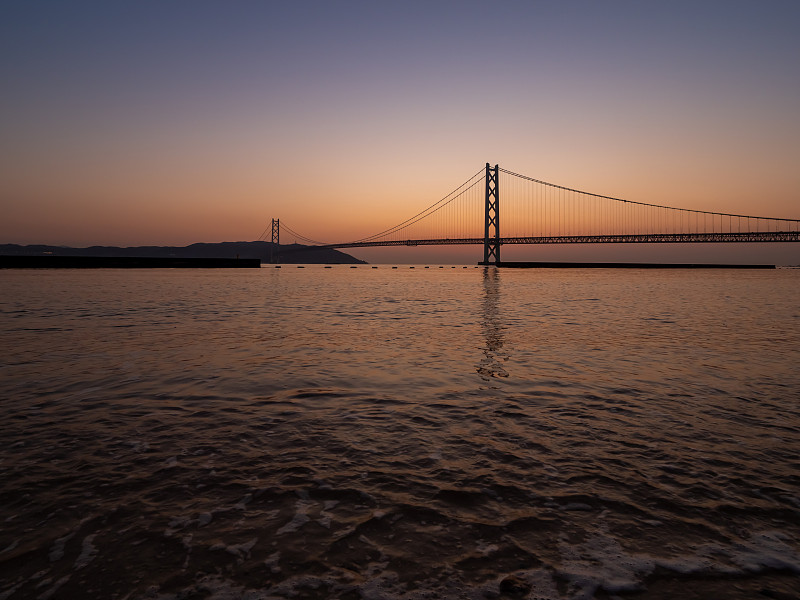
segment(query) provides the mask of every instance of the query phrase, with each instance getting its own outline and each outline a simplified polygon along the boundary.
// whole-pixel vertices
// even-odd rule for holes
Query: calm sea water
[[[0,599],[35,598],[343,598],[797,598],[800,593],[800,270],[754,271],[506,270],[459,268],[286,267],[251,270],[0,271]]]

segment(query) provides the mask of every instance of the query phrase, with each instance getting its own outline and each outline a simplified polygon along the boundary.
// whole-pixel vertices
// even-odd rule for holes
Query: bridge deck
[[[500,245],[515,244],[526,245],[543,244],[595,243],[707,243],[800,242],[800,231],[774,231],[767,232],[688,233],[670,234],[631,234],[609,235],[547,236],[519,237],[508,237],[500,238]],[[447,245],[484,245],[484,237],[452,238],[399,240],[363,241],[312,246],[308,248],[344,248],[396,246]]]

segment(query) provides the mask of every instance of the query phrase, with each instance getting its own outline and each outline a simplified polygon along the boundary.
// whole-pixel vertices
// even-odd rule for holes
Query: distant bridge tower
[[[500,261],[499,207],[499,171],[497,163],[493,168],[486,162],[486,171],[485,180],[486,184],[485,199],[485,224],[484,247],[484,259],[481,265],[498,265]]]
[[[277,263],[277,252],[279,248],[280,241],[280,223],[279,219],[272,218],[271,236],[270,257],[270,263]]]

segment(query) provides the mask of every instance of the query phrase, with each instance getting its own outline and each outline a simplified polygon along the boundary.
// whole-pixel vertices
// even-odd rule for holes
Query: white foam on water
[[[528,571],[523,574],[517,575],[531,585],[531,591],[529,598],[540,600],[557,600],[561,598],[555,581],[551,572],[545,569],[537,569],[532,571]]]
[[[75,535],[76,531],[74,531],[61,538],[56,539],[50,551],[49,556],[49,562],[55,562],[61,559],[64,555],[64,551],[66,542],[70,540]]]
[[[333,509],[339,504],[339,500],[327,500],[323,502],[323,507],[319,514],[319,518],[315,521],[327,529],[330,529],[332,523],[333,515],[326,511]]]
[[[688,575],[710,571],[714,565],[714,561],[707,556],[702,555],[702,551],[699,551],[698,555],[694,556],[686,556],[667,559],[659,558],[654,561],[655,565],[682,575]]]
[[[93,544],[93,541],[97,534],[90,534],[83,540],[81,553],[74,564],[73,569],[77,570],[83,568],[88,564],[96,557],[98,552],[96,548]]]
[[[800,553],[789,544],[791,537],[783,532],[775,531],[764,531],[751,534],[747,540],[727,546],[716,544],[704,544],[698,547],[693,556],[685,556],[669,559],[653,559],[657,566],[685,575],[701,573],[734,575],[756,574],[772,570],[789,571],[800,574]]]
[[[174,517],[168,524],[169,527],[179,529],[186,527],[192,520],[188,517]]]
[[[476,551],[483,556],[487,556],[493,552],[497,552],[498,548],[495,544],[487,544],[482,540],[478,540],[476,544]]]
[[[228,553],[232,554],[240,559],[245,559],[250,557],[250,552],[259,539],[257,538],[253,538],[247,542],[242,543],[233,545],[228,545],[225,549]]]
[[[28,581],[34,581],[38,579],[42,578],[51,570],[48,568],[39,571],[31,576]]]
[[[780,531],[764,531],[751,534],[747,540],[729,545],[709,543],[696,547],[693,555],[685,555],[671,558],[663,558],[626,552],[617,540],[601,532],[594,535],[581,544],[571,545],[563,541],[558,544],[563,561],[555,572],[572,584],[572,600],[590,600],[599,589],[608,593],[633,592],[643,589],[644,579],[658,567],[683,575],[704,574],[712,576],[737,576],[774,571],[789,571],[800,574],[800,552],[791,546],[792,537]]]
[[[193,538],[193,534],[189,534],[184,536],[181,540],[182,544],[187,551],[187,553],[182,567],[185,571],[188,567],[192,549],[191,543]]]
[[[295,590],[299,588],[308,588],[317,589],[324,583],[330,582],[313,577],[306,577],[294,579],[290,582],[284,582],[267,590],[247,589],[230,581],[221,579],[215,576],[206,576],[196,582],[191,591],[197,593],[202,593],[205,600],[284,600],[298,595]],[[163,594],[148,596],[158,600],[175,600],[185,596],[183,592],[176,594]]]
[[[49,578],[44,579],[38,583],[35,587],[38,589],[50,584],[52,582],[52,578],[48,577]],[[34,577],[30,578],[34,580]]]
[[[752,534],[748,542],[736,545],[731,553],[731,560],[747,572],[758,572],[767,569],[789,570],[800,575],[800,553],[785,542],[792,540],[790,536],[780,531],[765,531]]]
[[[235,504],[233,508],[238,510],[242,510],[242,511],[246,510],[246,505],[251,501],[253,496],[252,493],[248,493],[236,504]]]
[[[645,576],[653,571],[655,564],[653,558],[643,555],[631,555],[624,550],[617,540],[603,533],[596,533],[581,544],[571,545],[564,541],[559,542],[558,546],[561,556],[561,564],[557,569],[558,574],[571,583],[575,589],[574,600],[590,600],[598,589],[611,593],[639,591],[642,587],[642,582]]]
[[[69,579],[71,575],[66,575],[57,581],[56,581],[54,585],[43,593],[37,597],[37,600],[48,600],[53,597],[57,590],[66,583]]]
[[[257,538],[253,538],[247,542],[227,545],[221,542],[212,545],[209,549],[212,551],[224,551],[236,557],[238,563],[241,563],[250,557],[250,552],[259,539]]]
[[[164,533],[165,537],[171,537],[178,531],[185,528],[193,521],[187,517],[176,517],[169,521],[168,526]]]
[[[302,499],[297,501],[295,508],[296,512],[292,519],[277,531],[277,535],[293,532],[297,530],[311,520],[307,515],[309,508],[314,504],[306,500]]]
[[[169,521],[168,526],[164,533],[165,537],[171,537],[177,533],[177,532],[186,528],[195,523],[199,527],[204,527],[211,523],[215,513],[222,512],[226,512],[226,509],[218,508],[211,511],[199,513],[196,518],[193,518],[186,516],[175,517]]]
[[[159,595],[160,600],[175,600],[191,590],[202,590],[209,600],[241,600],[297,597],[304,590],[326,586],[334,597],[353,591],[366,600],[418,600],[450,597],[477,600],[499,596],[502,580],[510,575],[531,587],[522,597],[539,600],[592,600],[599,591],[612,595],[643,590],[646,578],[658,567],[682,575],[703,574],[711,576],[752,574],[773,570],[789,571],[800,574],[800,551],[794,549],[792,537],[779,531],[765,531],[754,533],[737,543],[709,543],[697,546],[682,555],[659,557],[627,550],[621,545],[626,541],[615,538],[601,526],[592,536],[574,545],[564,536],[557,545],[562,559],[557,565],[498,575],[497,579],[475,585],[462,581],[459,575],[416,582],[416,589],[410,591],[388,567],[383,557],[370,565],[360,583],[355,583],[348,573],[338,572],[321,577],[309,576],[292,577],[276,585],[258,589],[247,589],[235,582],[208,576],[177,595]],[[310,520],[309,514],[317,504],[305,494],[298,493],[294,516],[276,532],[282,534],[295,532]],[[240,563],[249,558],[258,538],[236,544],[217,543],[210,550],[224,551],[234,556]],[[87,564],[97,554],[92,543],[95,535],[84,538],[82,553],[74,565]],[[271,572],[280,573],[280,552],[276,551],[262,562]],[[54,543],[51,554],[57,560],[63,556],[65,543],[76,533],[72,532]],[[489,556],[498,549],[496,545],[478,539],[475,548],[477,554]],[[170,520],[170,527],[181,528],[199,520],[181,517]],[[325,510],[334,508],[338,501],[325,501],[319,522],[331,517]],[[566,597],[559,594],[556,583],[559,579],[569,583]],[[181,540],[187,551],[191,552],[192,535],[184,535]],[[373,518],[384,518],[382,511],[375,509]],[[360,542],[372,545],[372,541],[362,534]],[[47,593],[54,594],[58,586],[54,586]]]
[[[149,443],[144,441],[134,440],[130,440],[126,443],[131,446],[131,450],[135,452],[140,453],[147,452],[149,449]]]
[[[282,571],[279,565],[280,556],[280,552],[276,552],[269,556],[264,562],[265,566],[269,568],[271,572],[276,574]]]
[[[385,600],[389,597],[389,590],[397,585],[397,577],[394,573],[386,574],[379,578],[373,578],[358,586],[361,597],[365,600]]]
[[[383,572],[378,576],[354,587],[364,600],[438,600],[444,598],[457,598],[461,600],[483,600],[500,597],[500,583],[505,576],[476,585],[468,585],[456,577],[439,579],[416,583],[416,589],[409,590],[405,584],[399,582],[395,573]],[[525,598],[540,600],[560,600],[555,585],[547,572],[514,573],[515,577],[524,581],[531,585],[531,591],[536,590],[536,595],[524,595]]]
[[[0,593],[0,600],[6,600],[18,590],[22,586],[24,582],[18,582],[16,586],[11,587]]]
[[[331,515],[321,512],[319,517],[316,522],[327,529],[330,529],[332,521]]]

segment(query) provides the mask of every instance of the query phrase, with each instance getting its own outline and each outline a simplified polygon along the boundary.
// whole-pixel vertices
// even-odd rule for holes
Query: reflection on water
[[[797,597],[800,571],[800,310],[800,272],[691,272],[357,269],[319,267],[248,272],[0,272],[0,422],[0,598],[408,598],[710,598]]]
[[[490,379],[494,377],[509,377],[502,363],[507,360],[507,356],[503,351],[503,327],[499,315],[501,277],[499,269],[495,267],[483,267],[482,327],[486,343],[482,358],[477,368],[477,372],[485,379]]]

